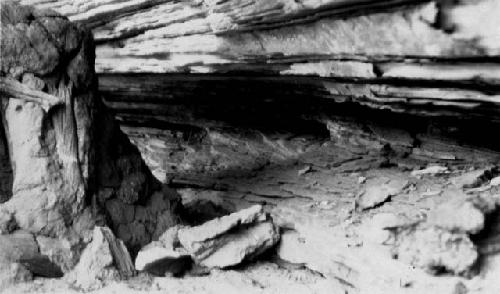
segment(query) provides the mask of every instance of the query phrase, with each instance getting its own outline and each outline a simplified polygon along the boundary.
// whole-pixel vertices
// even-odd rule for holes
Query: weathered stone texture
[[[44,259],[50,260],[66,272],[74,266],[84,245],[90,240],[93,227],[97,224],[109,224],[121,239],[131,248],[137,248],[149,242],[153,236],[158,236],[169,227],[177,223],[176,208],[178,196],[155,179],[142,160],[139,152],[119,129],[113,118],[101,101],[97,91],[97,81],[94,69],[95,49],[92,36],[86,29],[49,10],[39,10],[2,1],[1,75],[1,115],[5,134],[2,139],[2,179],[0,230],[4,235],[17,228],[27,231],[35,235]],[[127,218],[120,217],[124,208],[129,206]],[[145,210],[141,215],[135,210]],[[32,265],[29,270],[36,271]]]
[[[483,197],[468,197],[457,192],[456,198],[442,204],[429,212],[425,220],[416,223],[395,228],[396,242],[393,250],[395,257],[403,261],[431,272],[445,271],[465,275],[470,274],[479,261],[478,244],[473,243],[478,239],[473,236],[479,233],[487,226],[486,219],[496,209],[496,203],[494,199],[487,199]],[[495,222],[487,224],[489,226],[496,226]]]
[[[251,207],[226,216],[209,221],[199,226],[179,229],[178,236],[180,242],[198,264],[207,267],[224,268],[237,265],[246,259],[250,259],[264,252],[276,244],[279,240],[279,233],[274,224],[264,212],[262,206],[256,205]]]
[[[41,253],[66,271],[78,260],[66,251],[78,242],[55,242],[55,232],[65,231],[89,242],[94,221],[105,223],[134,251],[151,242],[139,255],[137,267],[161,275],[186,265],[171,263],[177,253],[157,239],[176,219],[177,194],[156,181],[120,127],[134,140],[157,179],[180,188],[183,195],[207,199],[224,198],[234,210],[256,203],[268,203],[284,232],[277,255],[319,273],[345,292],[459,293],[471,283],[460,277],[436,277],[422,271],[469,275],[480,259],[486,258],[481,274],[494,282],[498,241],[487,222],[491,207],[473,202],[452,203],[426,212],[444,197],[453,184],[471,194],[499,188],[494,177],[445,182],[480,160],[493,160],[461,140],[499,150],[498,143],[481,132],[497,128],[499,93],[498,1],[422,1],[400,0],[366,1],[331,0],[317,1],[262,0],[236,1],[100,0],[86,1],[20,0],[38,7],[53,9],[93,31],[96,45],[96,69],[106,105],[115,110],[120,125],[113,123],[112,115],[100,111],[92,62],[94,55],[90,37],[52,12],[20,8],[7,10],[2,32],[15,36],[1,47],[20,56],[4,58],[1,77],[8,76],[32,91],[4,104],[7,151],[13,143],[18,151],[9,155],[13,177],[12,189],[0,215],[0,232],[9,234],[18,227],[47,236],[35,236]],[[257,213],[181,229],[178,237],[197,263],[222,268],[239,264],[252,251],[259,253],[277,242],[278,228]],[[377,213],[386,209],[422,221],[409,225],[397,216],[376,218]],[[77,136],[65,136],[73,115],[76,119]],[[40,52],[27,47],[27,40],[47,49]],[[65,190],[63,198],[56,197],[52,184]],[[99,268],[110,269],[111,257],[107,256]],[[46,93],[44,106],[32,94]],[[36,199],[25,210],[17,207],[27,200]],[[31,171],[34,178],[23,177],[20,171]],[[57,174],[59,165],[72,172]],[[395,245],[388,243],[398,229]],[[63,200],[71,205],[57,210]],[[176,285],[172,280],[164,279],[166,285]],[[392,260],[388,245],[394,245]]]
[[[328,97],[344,101],[350,101],[371,107],[418,113],[452,115],[455,110],[473,110],[481,112],[486,104],[497,104],[499,67],[496,58],[500,51],[497,16],[500,6],[493,0],[453,3],[437,1],[388,0],[382,1],[290,1],[286,0],[266,1],[107,1],[97,0],[85,5],[79,2],[51,1],[19,1],[33,4],[38,7],[51,8],[93,29],[98,44],[96,51],[96,68],[99,73],[136,73],[219,74],[234,75],[242,73],[290,78],[303,77],[299,84],[294,86],[295,92],[312,82],[318,90],[325,91]],[[484,91],[472,85],[479,80],[492,90]],[[439,107],[425,107],[430,104]]]
[[[104,284],[117,279],[131,277],[134,273],[134,268],[129,254],[122,241],[115,238],[110,229],[105,227],[95,227],[92,236],[92,241],[83,252],[79,262],[73,270],[67,275],[66,279],[76,287],[86,291],[97,289],[103,286]]]

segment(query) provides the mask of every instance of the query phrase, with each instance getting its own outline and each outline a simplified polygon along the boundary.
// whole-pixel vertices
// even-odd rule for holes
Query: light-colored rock
[[[8,156],[12,175],[11,195],[1,199],[2,205],[13,217],[11,221],[2,216],[0,222],[0,231],[10,231],[15,226],[39,236],[66,240],[71,243],[64,245],[46,242],[47,246],[55,246],[53,251],[49,248],[42,249],[66,271],[72,267],[96,224],[108,224],[129,247],[138,248],[156,238],[169,227],[178,223],[178,217],[174,211],[180,199],[174,191],[162,185],[151,174],[138,151],[121,131],[113,117],[103,105],[97,93],[97,81],[94,68],[95,48],[91,33],[82,26],[72,23],[65,17],[51,11],[16,5],[16,1],[2,1],[1,73],[2,127],[5,131],[5,150],[1,150],[4,158]],[[137,206],[147,211],[139,219],[134,218]],[[36,101],[50,99],[49,107]],[[7,91],[6,85],[15,85],[16,91]]]
[[[298,169],[298,173],[299,177],[301,175],[303,175],[311,171],[312,170],[311,166],[305,166],[305,167],[299,170]]]
[[[378,205],[389,199],[390,197],[398,194],[408,185],[408,181],[403,179],[391,179],[384,181],[384,179],[377,179],[376,183],[372,181],[367,183],[364,191],[356,200],[356,208],[363,210],[368,209]]]
[[[39,255],[38,246],[34,237],[33,234],[27,232],[21,231],[16,231],[11,234],[5,235],[0,235],[0,260],[8,261],[13,262],[19,262],[22,260],[26,261],[28,260],[37,258]]]
[[[66,277],[68,281],[76,287],[86,291],[100,288],[108,282],[122,278],[128,278],[134,274],[134,268],[129,253],[121,240],[115,238],[109,228],[103,227],[95,227],[93,233],[93,237],[92,241],[84,250],[76,267]]]
[[[391,229],[406,225],[411,221],[403,216],[392,213],[378,213],[371,218],[364,221],[364,223],[358,229],[358,233],[363,240],[367,242],[373,242],[377,244],[389,245],[393,240],[392,236]]]
[[[425,219],[412,223],[393,228],[392,230],[395,235],[395,242],[392,249],[395,257],[414,266],[424,269],[432,273],[442,271],[450,272],[457,275],[469,275],[479,259],[479,251],[477,242],[482,243],[481,239],[473,237],[484,231],[485,227],[489,225],[487,232],[494,227],[494,223],[487,224],[485,219],[496,210],[496,200],[490,197],[469,197],[457,191],[452,200],[443,203],[430,211]],[[492,237],[482,236],[483,239]],[[492,241],[486,239],[487,243]]]
[[[364,184],[366,182],[367,178],[363,176],[359,176],[361,177],[358,177],[358,184]]]
[[[340,293],[362,291],[359,289],[368,289],[374,293],[384,293],[384,291],[390,291],[391,286],[384,285],[377,276],[383,276],[393,274],[394,266],[390,261],[385,263],[383,267],[377,265],[377,271],[370,269],[372,261],[368,262],[365,258],[365,254],[355,249],[349,248],[343,242],[347,241],[340,236],[321,236],[316,232],[311,231],[310,233],[304,232],[304,234],[291,230],[283,232],[277,251],[277,255],[282,259],[293,264],[303,265],[312,270],[321,273],[324,277],[333,281],[337,281],[337,285],[333,289]],[[369,250],[372,258],[380,261],[384,255],[370,247],[365,250]],[[339,243],[330,243],[337,239]],[[399,272],[400,277],[405,275],[401,272]]]
[[[398,236],[398,241],[395,252],[398,259],[417,267],[425,269],[430,272],[438,272],[443,270],[457,274],[464,274],[468,273],[478,260],[479,255],[474,245],[467,234],[463,233],[455,233],[436,227],[431,227],[427,228],[419,228],[412,231],[407,235],[402,234]]]
[[[313,255],[306,256],[309,254],[303,249],[307,248],[306,242],[303,237],[302,239],[299,233],[295,231],[285,231],[281,236],[279,244],[277,248],[277,253],[280,258],[289,262],[297,264],[301,264],[310,263],[307,261],[313,258]],[[318,270],[313,265],[311,269]]]
[[[8,287],[17,283],[30,281],[32,279],[32,275],[30,271],[25,268],[24,266],[19,263],[5,262],[0,261],[0,292],[1,292]]]
[[[488,167],[486,168],[482,168],[477,170],[469,171],[451,179],[451,182],[455,185],[461,188],[468,189],[473,188],[477,188],[485,183],[489,179],[490,179],[499,172],[497,167]]]
[[[5,209],[4,209],[0,207],[0,235],[5,234],[7,234],[11,232],[16,228],[16,224],[15,220],[14,215]]]
[[[203,243],[207,240],[213,239],[223,234],[236,227],[264,221],[268,218],[264,212],[262,205],[255,205],[251,207],[207,222],[199,226],[180,229],[178,233],[178,237],[182,245],[190,252],[195,252],[199,250]]]
[[[484,170],[475,170],[473,171],[467,172],[463,174],[452,179],[451,180],[452,183],[458,187],[463,188],[473,188],[479,184],[479,178],[484,174]]]
[[[181,279],[169,277],[167,278],[155,278],[153,281],[153,289],[157,289],[161,292],[172,293],[204,293],[208,294],[231,293],[257,294],[272,293],[306,293],[317,294],[340,293],[341,288],[338,281],[326,279],[310,272],[306,270],[301,270],[294,272],[278,267],[276,264],[263,262],[255,265],[250,265],[246,271],[236,270],[212,270],[209,275],[203,276],[188,276]]]
[[[212,268],[223,268],[237,265],[244,260],[253,258],[273,247],[279,240],[279,234],[276,228],[272,222],[261,222],[247,228],[241,229],[233,233],[221,236],[212,242],[208,242],[204,251],[198,251],[193,255],[199,264]]]
[[[473,202],[458,198],[442,204],[427,214],[427,223],[446,230],[466,233],[473,234],[477,233],[483,229],[485,224],[485,213],[479,208],[475,206]]]
[[[89,176],[88,156],[92,145],[88,139],[91,132],[90,111],[78,111],[91,106],[92,90],[87,88],[90,84],[93,76],[93,60],[89,51],[91,44],[90,36],[83,29],[52,13],[46,14],[33,8],[14,5],[11,1],[3,1],[2,8],[2,78],[17,80],[22,77],[22,85],[34,91],[44,90],[45,95],[56,97],[63,102],[59,110],[48,113],[37,103],[16,99],[6,99],[2,111],[11,160],[13,167],[12,198],[4,204],[14,215],[19,228],[32,232],[55,236],[71,232],[68,219],[77,217],[82,210],[85,186]],[[73,71],[77,63],[79,72]],[[61,80],[61,75],[67,76],[66,80]],[[76,119],[79,123],[76,128]]]
[[[430,197],[440,195],[442,192],[442,190],[427,190],[429,191],[425,191],[419,195],[422,197]]]
[[[251,207],[220,218],[209,221],[199,226],[190,228],[181,228],[178,233],[179,240],[182,245],[191,255],[197,264],[207,267],[223,268],[237,265],[246,259],[251,258],[267,250],[277,243],[279,239],[279,234],[274,224],[270,221],[260,205],[256,205]]]
[[[500,184],[500,176],[499,176],[497,177],[496,177],[490,180],[490,186],[499,186]]]
[[[424,169],[412,171],[411,174],[413,176],[417,177],[425,175],[433,175],[446,173],[448,172],[448,168],[444,166],[434,165],[433,165]]]

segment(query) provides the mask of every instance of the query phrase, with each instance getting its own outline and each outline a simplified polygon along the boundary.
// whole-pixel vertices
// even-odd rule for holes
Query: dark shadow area
[[[416,136],[439,137],[441,141],[456,145],[463,145],[500,151],[500,138],[485,136],[483,132],[498,128],[500,124],[497,120],[498,110],[495,106],[486,104],[466,110],[450,106],[422,104],[392,103],[392,107],[402,109],[400,113],[387,110],[375,109],[352,102],[336,103],[317,79],[295,78],[269,78],[244,77],[163,75],[148,74],[138,75],[102,74],[100,78],[100,89],[107,103],[115,112],[122,125],[184,131],[187,127],[200,133],[205,128],[253,129],[267,134],[289,132],[298,135],[305,134],[328,138],[329,133],[324,124],[325,119],[352,122],[366,126],[372,125],[402,130]],[[428,115],[415,114],[426,110]]]
[[[7,140],[3,123],[3,119],[0,119],[0,203],[3,203],[9,200],[12,196],[13,174],[10,158],[8,142]]]

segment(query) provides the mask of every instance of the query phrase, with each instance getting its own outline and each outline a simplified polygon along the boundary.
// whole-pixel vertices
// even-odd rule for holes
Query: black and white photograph
[[[0,0],[0,294],[488,294],[500,294],[500,0]]]

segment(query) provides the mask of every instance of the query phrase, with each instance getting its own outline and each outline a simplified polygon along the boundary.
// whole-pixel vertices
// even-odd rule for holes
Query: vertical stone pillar
[[[137,248],[149,242],[169,227],[177,223],[176,207],[179,201],[178,194],[160,184],[145,165],[138,151],[121,131],[102,103],[97,91],[97,81],[94,69],[95,52],[91,34],[53,11],[37,10],[27,6],[19,6],[9,2],[2,2],[1,35],[1,67],[0,76],[2,80],[1,101],[1,110],[7,150],[0,150],[4,154],[9,154],[13,179],[11,195],[0,207],[12,213],[19,229],[28,231],[38,236],[72,240],[72,244],[83,244],[96,223],[109,225],[130,248]]]

